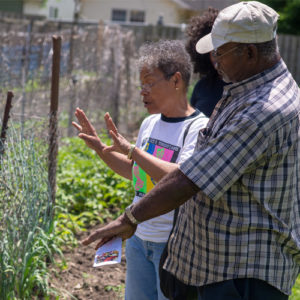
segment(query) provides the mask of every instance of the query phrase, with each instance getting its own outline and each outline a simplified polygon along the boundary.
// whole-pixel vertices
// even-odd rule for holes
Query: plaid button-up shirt
[[[226,86],[222,98],[218,103],[206,129],[200,132],[195,152],[192,157],[181,165],[181,171],[200,188],[201,192],[181,206],[176,225],[169,244],[169,255],[164,266],[179,279],[188,284],[199,286],[236,278],[256,278],[266,281],[288,295],[300,270],[300,117],[300,92],[282,60],[272,68],[241,82]]]

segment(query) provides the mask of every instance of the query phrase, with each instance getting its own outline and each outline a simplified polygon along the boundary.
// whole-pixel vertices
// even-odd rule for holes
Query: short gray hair
[[[191,75],[191,71],[192,67],[189,54],[186,52],[184,44],[180,41],[176,40],[161,40],[157,42],[149,42],[142,45],[140,49],[140,57],[138,60],[138,67],[140,72],[144,68],[151,70],[157,68],[163,73],[165,78],[168,79],[177,72],[180,72],[183,80],[187,88],[188,86]]]
[[[277,42],[277,38],[274,38],[273,40],[262,43],[258,43],[254,44],[257,48],[259,54],[264,57],[268,60],[273,60],[279,52],[278,44]]]
[[[277,38],[274,38],[273,40],[261,43],[250,43],[255,46],[256,46],[258,52],[260,56],[264,57],[266,60],[267,61],[273,61],[279,53],[278,43],[277,42]],[[243,45],[251,45],[249,44],[240,44],[242,48]]]

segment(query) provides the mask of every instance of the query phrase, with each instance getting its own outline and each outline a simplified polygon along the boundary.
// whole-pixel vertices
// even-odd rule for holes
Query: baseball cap
[[[241,2],[227,7],[220,11],[213,25],[211,33],[205,36],[198,41],[196,45],[196,51],[201,54],[209,52],[229,42],[248,43],[260,43],[269,41],[275,38],[276,35],[277,23],[279,16],[272,8],[262,3],[255,1],[250,1],[248,2]]]

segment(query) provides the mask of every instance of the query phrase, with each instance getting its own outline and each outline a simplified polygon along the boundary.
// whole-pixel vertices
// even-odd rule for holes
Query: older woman
[[[82,110],[77,109],[75,113],[80,125],[73,123],[80,132],[79,137],[83,139],[89,147],[95,150],[100,157],[110,167],[119,174],[133,181],[135,192],[134,202],[139,201],[164,175],[177,168],[179,163],[183,161],[192,154],[199,130],[206,126],[207,118],[201,113],[190,106],[186,95],[191,73],[191,65],[189,56],[185,50],[184,45],[179,41],[158,41],[160,42],[145,44],[141,49],[138,64],[140,75],[142,100],[145,107],[150,114],[143,122],[140,128],[136,144],[132,145],[122,136],[118,132],[109,115],[105,115],[106,124],[109,129],[114,142],[113,146],[106,146],[98,137],[95,130],[90,123]],[[125,300],[143,300],[166,299],[160,289],[158,268],[161,255],[169,236],[173,220],[173,211],[138,225],[136,232],[126,243],[126,250],[127,272],[126,277]]]

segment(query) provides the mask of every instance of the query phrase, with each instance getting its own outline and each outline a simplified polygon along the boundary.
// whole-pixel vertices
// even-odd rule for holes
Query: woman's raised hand
[[[131,144],[120,134],[118,132],[117,128],[109,114],[110,113],[106,113],[104,117],[107,128],[113,141],[113,146],[108,146],[102,142],[100,138],[99,138],[95,129],[85,114],[84,111],[79,108],[76,108],[75,115],[79,123],[73,122],[72,121],[72,125],[79,131],[78,137],[85,141],[86,145],[90,148],[96,151],[100,151],[104,153],[107,152],[111,152],[115,151],[127,155],[131,146]]]
[[[102,151],[106,146],[99,138],[95,129],[85,114],[84,111],[79,108],[78,107],[75,111],[75,115],[79,123],[73,122],[72,121],[72,125],[79,131],[78,137],[85,141],[86,145],[90,148],[96,151],[98,150]]]
[[[114,151],[127,155],[131,147],[131,146],[130,142],[125,139],[118,131],[117,128],[114,123],[108,112],[107,112],[104,117],[106,124],[106,126],[109,132],[111,137],[113,140],[113,145],[111,146],[106,146],[103,150],[103,152],[110,152]]]

